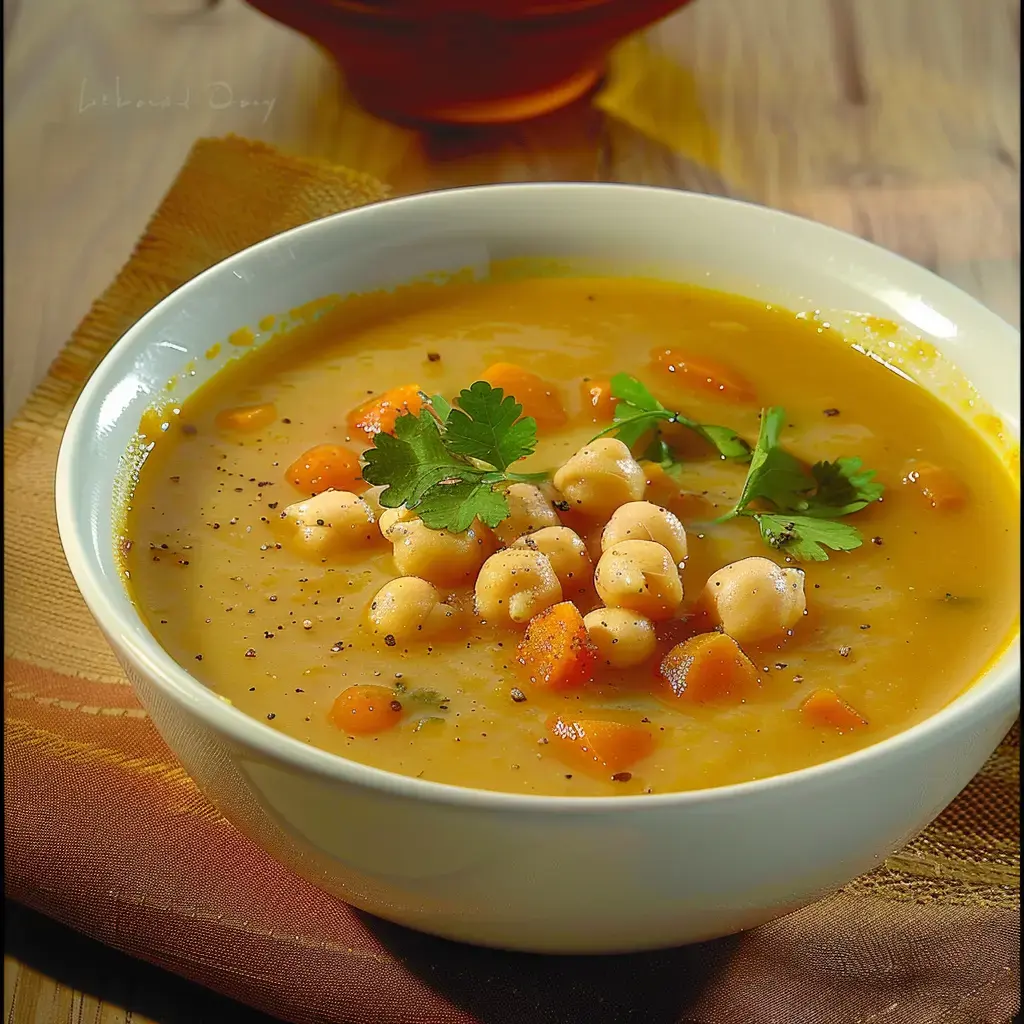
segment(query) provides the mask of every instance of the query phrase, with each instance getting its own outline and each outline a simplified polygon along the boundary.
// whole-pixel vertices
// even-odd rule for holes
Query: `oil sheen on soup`
[[[729,295],[646,279],[527,276],[419,285],[352,298],[230,363],[171,414],[147,413],[139,432],[148,450],[125,518],[121,548],[133,598],[157,639],[175,660],[237,708],[284,734],[367,765],[437,782],[518,793],[590,796],[668,792],[732,784],[800,769],[875,743],[935,713],[972,683],[1007,643],[1018,619],[1018,484],[982,436],[925,389],[863,353],[816,319]]]

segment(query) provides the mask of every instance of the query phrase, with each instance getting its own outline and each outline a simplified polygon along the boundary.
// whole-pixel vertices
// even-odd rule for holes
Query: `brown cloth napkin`
[[[104,353],[131,324],[175,287],[231,253],[293,225],[386,196],[385,187],[348,170],[286,157],[260,144],[229,138],[198,143],[122,273],[92,309],[5,437],[5,696],[4,700],[6,895],[109,944],[296,1024],[867,1024],[1005,1024],[1019,1007],[1019,724],[975,780],[927,832],[882,867],[820,903],[741,936],[659,953],[601,958],[531,956],[476,949],[414,933],[361,914],[292,877],[240,835],[208,804],[159,738],[86,610],[65,565],[52,512],[54,467],[61,433],[78,391]]]

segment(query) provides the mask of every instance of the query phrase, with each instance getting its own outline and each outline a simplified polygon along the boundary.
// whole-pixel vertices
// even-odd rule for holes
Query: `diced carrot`
[[[655,747],[655,736],[649,729],[613,721],[584,719],[574,720],[555,714],[547,720],[546,727],[555,742],[555,749],[564,757],[584,768],[597,769],[615,773],[628,769],[649,755]]]
[[[358,493],[366,489],[367,485],[362,478],[359,457],[351,450],[335,444],[321,444],[308,449],[287,468],[285,479],[303,493],[312,496],[329,489],[347,491]]]
[[[968,495],[966,488],[957,476],[948,470],[930,462],[912,462],[903,478],[903,484],[917,489],[930,507],[943,511],[955,511],[964,507],[967,501]]]
[[[806,722],[813,726],[833,728],[841,732],[866,726],[867,722],[857,711],[839,697],[832,689],[822,687],[813,691],[800,706],[801,713]]]
[[[344,689],[335,700],[329,714],[331,722],[344,732],[355,735],[372,734],[382,732],[396,725],[402,717],[402,706],[392,690],[387,687],[371,684],[357,684]]]
[[[550,690],[568,690],[582,687],[592,679],[597,661],[597,650],[590,637],[580,612],[572,602],[564,601],[545,610],[530,620],[524,637],[519,646],[518,661],[528,672],[531,682]]]
[[[759,682],[756,668],[734,639],[727,634],[718,632],[709,632],[693,636],[670,650],[661,663],[660,674],[675,698],[696,702],[741,703],[756,692]]]
[[[226,430],[243,431],[252,431],[267,425],[275,420],[277,416],[276,407],[272,402],[226,409],[218,413],[215,419],[216,426]]]
[[[692,357],[678,350],[657,348],[651,351],[652,362],[677,385],[697,391],[710,392],[726,399],[738,402],[753,402],[756,396],[753,386],[733,369],[700,357]]]
[[[505,394],[513,396],[523,408],[523,415],[533,417],[540,429],[552,429],[563,425],[567,418],[560,396],[554,387],[535,374],[513,363],[496,363],[484,371],[481,378],[496,388],[501,388]]]
[[[371,443],[378,433],[393,433],[396,419],[400,416],[409,413],[417,416],[422,406],[419,384],[408,384],[391,389],[371,398],[349,413],[347,421],[350,431],[355,435],[362,433]]]
[[[608,422],[612,420],[618,399],[614,398],[611,393],[611,383],[606,380],[584,380],[581,384],[582,399],[585,411],[589,413],[594,422]]]

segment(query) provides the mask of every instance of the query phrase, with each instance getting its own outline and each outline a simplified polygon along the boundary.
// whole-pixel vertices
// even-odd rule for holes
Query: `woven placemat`
[[[413,933],[357,912],[291,876],[240,835],[208,804],[159,738],[82,602],[63,559],[52,510],[54,469],[62,431],[80,387],[115,340],[162,297],[206,267],[269,235],[329,213],[385,197],[388,189],[364,175],[283,155],[265,146],[232,137],[198,142],[127,265],[93,308],[5,436],[5,694],[4,698],[5,882],[7,895],[119,949],[148,960],[288,1021],[330,1024],[762,1024],[1005,1024],[1019,1008],[1019,725],[956,802],[908,848],[831,898],[745,935],[662,953],[605,958],[547,958],[475,949]]]

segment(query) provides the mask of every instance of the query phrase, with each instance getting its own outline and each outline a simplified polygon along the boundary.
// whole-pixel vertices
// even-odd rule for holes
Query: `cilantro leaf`
[[[631,414],[628,406],[624,407],[620,405],[616,407],[612,426],[601,433],[599,437],[608,434],[613,434],[626,445],[631,448],[652,428],[659,422],[669,420],[669,415],[654,411]]]
[[[397,417],[393,435],[378,433],[373,447],[364,452],[363,480],[384,487],[379,500],[387,508],[405,507],[414,511],[428,528],[458,533],[467,530],[476,518],[492,528],[509,516],[509,505],[501,489],[516,480],[536,479],[538,475],[509,473],[508,466],[533,452],[536,442],[535,420],[521,417],[522,407],[514,398],[480,380],[461,392],[457,409],[440,396],[429,397],[418,414],[406,413]]]
[[[681,463],[675,456],[671,448],[658,432],[643,453],[639,458],[659,465],[666,473],[677,477],[682,467]]]
[[[376,436],[375,445],[364,453],[363,479],[373,485],[388,485],[379,498],[384,507],[395,508],[403,506],[414,508],[428,490],[446,480],[466,480],[474,469],[464,461],[454,457],[446,447],[438,423],[428,410],[421,410],[418,415],[405,414],[396,418],[394,436],[382,432]]]
[[[433,409],[442,424],[446,423],[452,410],[451,404],[442,396],[438,395],[429,396],[428,402]]]
[[[774,407],[763,412],[760,431],[742,491],[735,505],[719,522],[742,515],[757,521],[764,543],[796,560],[823,561],[829,558],[826,548],[835,551],[850,551],[862,545],[862,538],[856,527],[834,520],[859,511],[880,497],[884,488],[874,481],[875,472],[862,470],[861,459],[852,457],[816,463],[808,473],[800,461],[781,447],[780,436],[786,413],[782,408]],[[760,502],[763,506],[750,508],[751,502]],[[775,508],[763,509],[765,503]]]
[[[835,462],[820,461],[810,468],[817,485],[813,498],[807,510],[808,515],[826,518],[835,518],[856,512],[879,499],[884,491],[884,486],[874,481],[875,471],[862,470],[862,460],[856,457],[838,458]]]
[[[431,727],[437,723],[445,724],[445,718],[437,716],[426,716],[417,721],[413,731],[417,733],[425,728]]]
[[[612,433],[631,448],[651,429],[660,422],[677,423],[693,431],[716,449],[723,458],[747,462],[750,456],[750,447],[732,428],[702,424],[664,406],[640,380],[621,372],[610,379],[610,391],[613,398],[617,399],[612,426],[601,432],[598,437]]]
[[[442,692],[428,688],[416,688],[407,692],[407,698],[412,701],[419,703],[438,706],[449,704],[450,700]]]
[[[735,461],[748,461],[751,456],[751,446],[733,430],[727,427],[698,423],[677,414],[675,421],[692,430],[717,449],[723,458]]]
[[[610,394],[618,400],[620,405],[625,404],[632,407],[634,411],[641,411],[665,413],[667,417],[672,417],[672,413],[658,401],[644,384],[636,378],[624,373],[618,373],[610,379]]]
[[[762,537],[769,546],[799,561],[825,561],[829,557],[825,548],[837,551],[849,551],[861,546],[862,537],[856,528],[848,524],[811,516],[756,512],[751,515],[758,524]]]
[[[661,404],[640,381],[627,374],[619,373],[612,377],[610,383],[610,393],[616,400],[613,416],[613,424],[597,435],[597,437],[613,434],[626,445],[632,448],[646,432],[662,421],[670,421],[674,414]]]
[[[532,453],[536,444],[536,421],[531,417],[522,418],[523,407],[511,396],[506,396],[501,388],[494,388],[485,381],[477,381],[468,389],[462,390],[457,401],[460,408],[451,409],[445,421],[445,442],[449,451],[475,459],[503,472],[508,466]]]
[[[427,490],[415,507],[415,511],[426,526],[432,529],[460,533],[468,529],[477,518],[490,527],[496,526],[511,514],[505,497],[501,492],[494,490],[494,485],[477,478],[439,483]]]
[[[762,414],[760,432],[753,451],[746,481],[734,508],[722,518],[731,518],[744,510],[749,503],[759,498],[767,500],[782,509],[798,510],[804,507],[804,495],[813,489],[815,483],[806,473],[800,461],[780,447],[779,438],[785,417],[784,409],[774,406]]]

